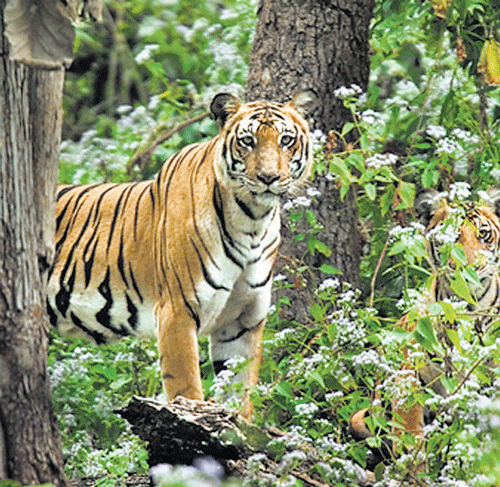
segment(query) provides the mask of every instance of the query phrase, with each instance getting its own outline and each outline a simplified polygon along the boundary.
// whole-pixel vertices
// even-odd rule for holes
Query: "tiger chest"
[[[201,280],[196,286],[197,297],[199,301],[200,335],[211,334],[215,331],[228,326],[249,327],[265,318],[269,308],[271,295],[272,273],[274,259],[264,256],[261,247],[253,252],[249,252],[248,260],[243,270],[227,260],[219,273],[224,284],[217,289],[205,279]]]

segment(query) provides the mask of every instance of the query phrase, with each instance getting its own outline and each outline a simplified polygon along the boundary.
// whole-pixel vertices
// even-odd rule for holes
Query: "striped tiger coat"
[[[52,323],[63,332],[92,337],[98,344],[128,334],[157,337],[162,378],[168,400],[180,395],[193,399],[204,399],[199,367],[197,337],[209,334],[212,360],[217,373],[229,357],[241,356],[249,360],[249,365],[239,378],[251,386],[256,384],[261,354],[262,333],[270,303],[272,272],[280,240],[280,199],[298,192],[309,180],[312,156],[307,123],[304,118],[314,96],[309,92],[302,92],[287,104],[256,102],[244,104],[230,94],[219,94],[212,101],[211,110],[220,127],[219,135],[207,142],[188,146],[168,160],[154,180],[136,183],[60,187],[57,203],[56,257],[48,285],[48,307]],[[252,407],[247,398],[241,413],[249,419]]]

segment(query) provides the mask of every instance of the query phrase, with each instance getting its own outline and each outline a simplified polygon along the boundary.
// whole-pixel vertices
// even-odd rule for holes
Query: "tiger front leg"
[[[244,327],[237,321],[221,329],[217,330],[211,334],[210,341],[211,358],[216,375],[220,372],[226,369],[226,360],[233,358],[243,358],[246,362],[244,369],[232,378],[231,383],[244,383],[244,389],[243,404],[239,414],[249,421],[252,421],[253,405],[250,400],[250,388],[257,384],[262,353],[262,338],[266,319],[264,319],[256,325],[250,328]]]
[[[182,396],[189,399],[203,400],[204,396],[200,374],[197,329],[195,320],[187,313],[178,312],[174,313],[168,305],[157,308],[158,330],[158,345],[161,373],[167,400],[171,400],[178,396]]]

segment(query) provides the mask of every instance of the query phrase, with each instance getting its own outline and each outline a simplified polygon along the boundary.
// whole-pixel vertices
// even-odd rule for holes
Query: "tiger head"
[[[448,277],[458,266],[453,259],[449,258],[443,271],[441,248],[444,242],[456,242],[462,245],[467,263],[474,266],[477,276],[484,287],[491,276],[497,276],[500,262],[500,186],[494,186],[487,190],[486,202],[479,204],[469,201],[454,205],[448,204],[443,194],[431,189],[422,190],[416,195],[414,209],[421,222],[425,227],[426,249],[431,266],[435,272]]]
[[[223,93],[216,95],[211,104],[211,111],[220,127],[219,146],[219,156],[215,162],[215,173],[218,182],[230,187],[240,201],[254,210],[260,208],[265,211],[277,204],[282,197],[296,194],[307,182],[310,175],[312,160],[312,153],[308,125],[305,119],[315,106],[315,94],[309,90],[298,94],[288,104],[261,102],[252,102],[245,105],[233,95]]]

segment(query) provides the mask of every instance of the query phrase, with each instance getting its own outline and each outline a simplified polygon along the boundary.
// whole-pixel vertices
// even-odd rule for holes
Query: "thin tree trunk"
[[[373,0],[320,1],[314,0],[261,0],[258,12],[258,22],[250,62],[246,90],[246,100],[264,99],[285,102],[297,91],[312,88],[318,94],[320,103],[313,117],[314,121],[312,129],[318,129],[327,135],[331,130],[340,131],[344,123],[351,120],[351,115],[344,107],[342,101],[333,95],[336,88],[356,84],[366,91],[369,75],[369,25],[373,9]],[[309,255],[305,243],[298,244],[293,241],[293,233],[283,228],[282,258],[278,263],[278,272],[284,265],[297,264],[297,258],[314,267],[327,263],[342,271],[342,279],[357,288],[360,284],[359,271],[362,242],[357,227],[357,210],[354,192],[350,191],[342,202],[333,182],[323,177],[316,177],[314,183],[322,193],[312,207],[319,223],[325,227],[316,237],[331,249],[331,257],[318,253],[314,256]],[[301,319],[309,298],[300,292],[292,302],[291,319]],[[316,281],[327,276],[316,272]],[[283,212],[284,227],[289,214]],[[299,230],[306,231],[308,226],[300,225]]]
[[[50,483],[63,487],[67,482],[63,469],[59,428],[53,413],[49,380],[46,366],[48,321],[45,304],[45,286],[48,268],[53,256],[55,200],[62,115],[62,96],[63,70],[42,71],[9,61],[3,23],[4,0],[0,0],[0,77],[2,84],[0,96],[0,426],[0,476],[19,481],[24,485]]]

